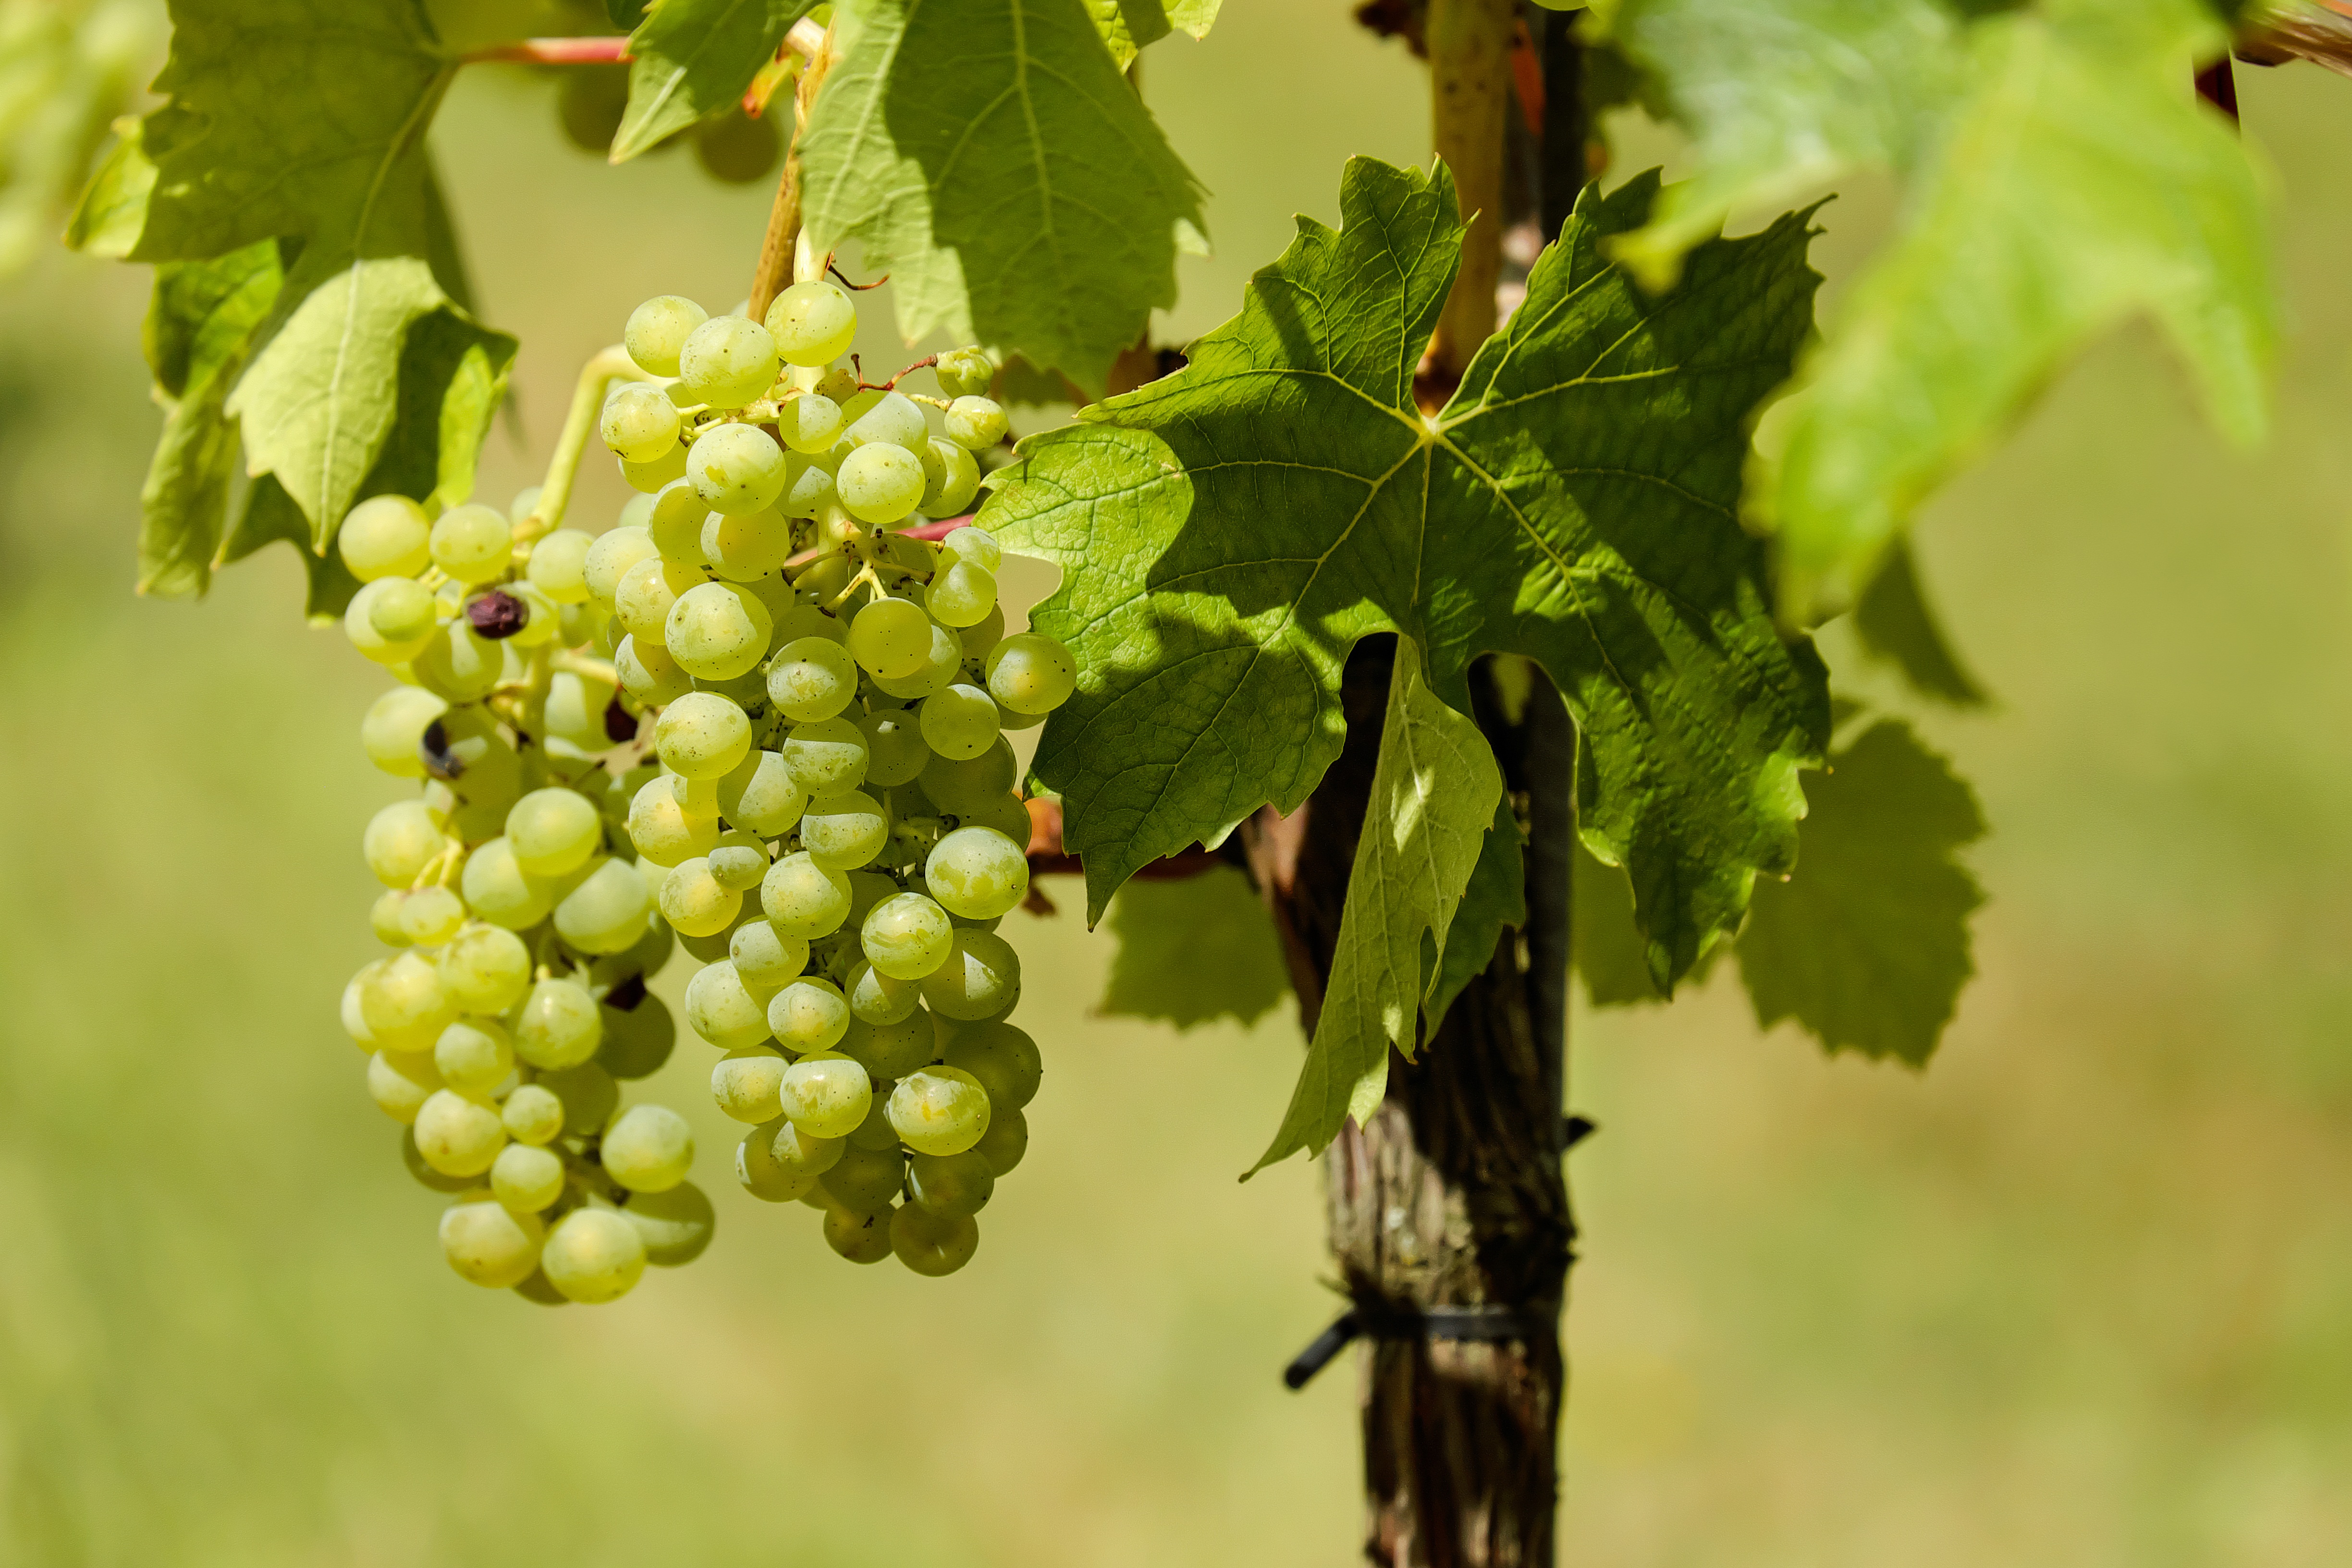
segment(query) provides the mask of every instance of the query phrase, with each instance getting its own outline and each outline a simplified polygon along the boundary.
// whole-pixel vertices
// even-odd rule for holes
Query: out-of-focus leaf
[[[1982,706],[1989,699],[1951,647],[1926,599],[1908,544],[1898,541],[1888,552],[1854,610],[1854,629],[1866,651],[1896,666],[1915,689],[1929,697],[1960,707]]]
[[[243,559],[271,542],[284,541],[300,554],[308,579],[305,616],[314,626],[331,626],[340,618],[361,584],[345,565],[339,552],[329,551],[322,554],[311,547],[309,521],[272,475],[263,474],[254,479],[221,547],[217,563],[226,565]]]
[[[1584,983],[1589,1000],[1595,1007],[1664,1001],[1651,977],[1641,932],[1634,921],[1632,889],[1622,868],[1602,863],[1579,845],[1573,861],[1571,941],[1573,967]]]
[[[1130,64],[1141,49],[1180,29],[1196,40],[1204,37],[1215,20],[1223,0],[1084,0],[1087,11],[1121,70]]]
[[[1118,944],[1099,1012],[1169,1022],[1181,1030],[1227,1016],[1246,1026],[1258,1020],[1291,992],[1287,973],[1274,924],[1245,876],[1234,868],[1220,866],[1189,878],[1130,880],[1113,901],[1107,921]]]
[[[700,120],[737,105],[757,74],[773,58],[793,24],[810,10],[815,0],[664,0],[643,14],[630,41],[631,62],[627,107],[610,150],[614,163],[632,159]]]

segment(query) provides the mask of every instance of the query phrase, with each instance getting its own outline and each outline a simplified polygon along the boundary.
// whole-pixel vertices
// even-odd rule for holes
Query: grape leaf
[[[68,246],[91,255],[114,259],[125,259],[137,243],[155,182],[155,167],[145,153],[142,140],[142,121],[127,120],[116,122],[117,141],[101,161],[71,216],[65,236]]]
[[[1434,696],[1425,683],[1419,650],[1400,637],[1363,829],[1359,837],[1322,1007],[1295,1093],[1276,1135],[1249,1174],[1301,1150],[1319,1154],[1349,1118],[1364,1123],[1384,1094],[1391,1047],[1413,1057],[1423,1007],[1445,968],[1449,933],[1503,795],[1500,769],[1477,725]],[[1423,969],[1424,943],[1434,953],[1434,973]]]
[[[1876,574],[1854,607],[1854,630],[1864,649],[1873,656],[1895,665],[1916,689],[1927,696],[1959,707],[1979,707],[1990,700],[1954,652],[1927,602],[1908,544],[1899,539],[1886,552]]]
[[[867,269],[890,275],[899,329],[910,342],[934,331],[988,344],[1099,392],[1115,355],[1136,342],[1151,309],[1174,303],[1178,223],[1202,226],[1199,188],[1106,49],[1080,0],[1007,0],[980,6],[931,0],[873,0],[819,96],[803,148],[806,226],[820,251],[859,240]]]
[[[1182,1030],[1228,1016],[1246,1026],[1262,1017],[1291,992],[1281,949],[1270,918],[1243,872],[1219,865],[1191,878],[1130,880],[1111,903],[1107,924],[1118,943],[1098,1010],[1104,1014],[1167,1021]]]
[[[1754,873],[1785,868],[1794,852],[1798,768],[1816,760],[1829,732],[1825,676],[1811,644],[1777,636],[1762,584],[1763,553],[1735,521],[1748,410],[1783,377],[1810,321],[1809,224],[1792,214],[1759,236],[1699,247],[1677,291],[1654,300],[1600,256],[1605,240],[1639,224],[1657,184],[1648,174],[1606,197],[1592,189],[1529,277],[1527,301],[1480,351],[1443,414],[1425,419],[1412,405],[1413,374],[1457,265],[1461,226],[1450,179],[1356,158],[1342,179],[1343,229],[1302,218],[1294,245],[1249,285],[1242,314],[1195,343],[1188,368],[1084,412],[1080,425],[1027,438],[993,480],[982,526],[1063,567],[1064,583],[1033,617],[1077,653],[1081,687],[1041,738],[1034,775],[1064,797],[1070,847],[1085,859],[1092,912],[1141,863],[1221,835],[1264,802],[1296,810],[1340,748],[1338,672],[1359,637],[1398,629],[1425,647],[1433,690],[1465,710],[1464,669],[1479,652],[1521,652],[1543,665],[1568,700],[1582,737],[1581,834],[1597,853],[1631,868],[1652,966],[1664,985],[1686,969],[1710,932],[1737,927]]]
[[[2011,421],[2067,356],[2091,337],[2144,311],[2157,318],[2198,377],[2210,417],[2233,439],[2252,440],[2266,421],[2263,378],[2277,336],[2262,201],[2250,160],[2224,121],[2181,89],[2185,58],[2224,42],[2212,14],[2194,0],[2066,0],[2040,13],[1991,16],[1971,26],[1965,96],[1915,192],[1916,216],[1850,295],[1835,330],[1807,367],[1776,471],[1759,473],[1759,511],[1779,529],[1790,614],[1849,597],[1923,497]]]
[[[1223,0],[1085,0],[1087,11],[1119,68],[1124,70],[1137,57],[1141,49],[1180,29],[1196,40],[1203,38],[1214,21]]]
[[[1508,796],[1498,797],[1494,821],[1482,842],[1471,876],[1455,913],[1442,961],[1434,963],[1424,1006],[1425,1034],[1433,1035],[1464,987],[1490,963],[1507,931],[1524,927],[1528,918],[1525,892],[1524,838]]]
[[[645,12],[630,40],[631,62],[627,104],[611,147],[611,161],[616,163],[633,159],[705,117],[733,107],[782,46],[790,27],[811,9],[815,0],[666,0]]]
[[[1848,1049],[1921,1065],[1932,1052],[1973,969],[1968,920],[1984,895],[1953,854],[1985,833],[1985,825],[1971,790],[1903,723],[1877,722],[1833,758],[1830,772],[1807,783],[1811,808],[1801,828],[1799,864],[1788,881],[1762,880],[1738,946],[1742,975],[1760,1026],[1793,1017],[1832,1052]]]
[[[1625,0],[1610,24],[1610,37],[1662,85],[1670,112],[1692,134],[1693,178],[1665,189],[1646,226],[1620,239],[1612,253],[1654,288],[1670,284],[1687,248],[1714,233],[1734,206],[1778,204],[1855,166],[1908,167],[1919,156],[1958,85],[1957,21],[1936,0],[1753,0],[1729,6],[1716,0]]]

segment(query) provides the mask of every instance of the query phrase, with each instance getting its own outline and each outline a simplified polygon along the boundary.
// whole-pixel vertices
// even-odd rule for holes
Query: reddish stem
[[[626,36],[590,36],[529,38],[480,49],[462,57],[466,63],[508,61],[562,65],[622,63],[631,59]]]

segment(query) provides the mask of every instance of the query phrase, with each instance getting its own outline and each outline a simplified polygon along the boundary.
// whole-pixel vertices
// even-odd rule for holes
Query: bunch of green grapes
[[[998,543],[980,528],[957,526],[934,543],[903,525],[961,514],[979,488],[975,453],[1004,439],[1004,412],[982,395],[994,369],[976,349],[940,357],[940,399],[862,385],[838,360],[856,328],[853,301],[831,283],[803,280],[781,293],[761,321],[718,316],[674,295],[646,300],[628,320],[625,345],[649,380],[618,386],[603,407],[601,433],[645,498],[588,555],[585,581],[609,627],[623,702],[648,713],[658,773],[634,785],[625,825],[661,916],[701,968],[685,992],[688,1026],[723,1053],[711,1079],[719,1106],[751,1127],[737,1152],[738,1178],[757,1197],[818,1207],[834,1249],[860,1263],[895,1256],[927,1276],[960,1268],[977,1247],[975,1215],[1026,1149],[1024,1107],[1040,1084],[1036,1045],[1005,1020],[1020,997],[1020,962],[997,925],[1027,894],[1030,822],[1005,731],[1034,726],[1072,694],[1076,668],[1065,647],[1042,635],[1008,635],[997,595]]]

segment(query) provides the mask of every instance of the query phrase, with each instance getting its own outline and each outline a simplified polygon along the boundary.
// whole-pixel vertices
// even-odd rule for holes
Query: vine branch
[[[805,18],[794,25],[787,38],[788,46],[803,54],[808,61],[793,89],[794,124],[749,296],[748,313],[752,320],[763,320],[769,305],[792,275],[802,226],[800,147],[816,96],[835,58],[830,27],[821,29]]]

